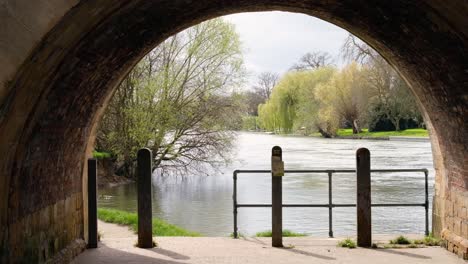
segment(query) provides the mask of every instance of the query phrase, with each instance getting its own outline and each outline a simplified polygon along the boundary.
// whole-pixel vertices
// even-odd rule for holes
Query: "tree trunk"
[[[353,134],[357,134],[362,132],[362,131],[359,126],[358,121],[357,119],[356,119],[352,121],[352,126]]]
[[[393,124],[395,128],[395,131],[400,131],[400,127],[399,120],[400,122],[399,118],[397,119],[391,119]]]

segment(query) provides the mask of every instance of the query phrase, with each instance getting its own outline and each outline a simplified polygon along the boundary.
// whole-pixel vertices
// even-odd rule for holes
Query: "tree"
[[[252,91],[246,91],[242,93],[241,92],[242,99],[245,105],[246,109],[245,108],[246,114],[246,115],[253,116],[258,116],[258,106],[266,101],[264,97],[260,94],[256,92]]]
[[[317,69],[321,67],[330,66],[334,63],[330,54],[326,52],[318,52],[306,53],[300,58],[299,62],[293,65],[291,69],[294,70],[298,71],[309,70]]]
[[[271,95],[273,89],[276,85],[279,79],[279,75],[275,73],[269,72],[262,72],[262,73],[258,75],[257,85],[254,86],[254,88],[255,92],[263,98],[263,102],[269,99]]]
[[[342,54],[345,59],[356,61],[363,65],[367,68],[366,78],[369,84],[370,108],[370,130],[375,123],[380,121],[382,118],[387,119],[393,124],[395,130],[399,131],[401,119],[418,119],[420,115],[419,110],[414,97],[406,83],[392,67],[378,53],[363,42],[350,34],[342,46]]]
[[[149,147],[153,154],[155,167],[165,171],[201,171],[204,165],[214,166],[227,160],[232,138],[230,133],[226,131],[231,121],[230,113],[235,112],[238,107],[232,100],[227,100],[225,96],[243,80],[243,62],[239,38],[232,25],[220,19],[214,19],[192,27],[168,39],[147,55],[132,71],[117,89],[101,122],[97,137],[97,149],[110,151],[116,155],[120,173],[129,176],[134,175],[136,152],[140,147]]]
[[[260,126],[264,129],[276,132],[289,133],[296,129],[308,133],[318,129],[321,133],[326,134],[331,127],[329,126],[322,129],[322,125],[327,122],[318,113],[321,104],[316,100],[314,92],[317,86],[321,83],[327,82],[333,74],[334,69],[330,67],[323,67],[319,69],[287,73],[279,82],[273,91],[271,97],[266,103],[259,106],[259,114]]]
[[[327,106],[332,107],[334,114],[351,126],[354,134],[361,133],[361,124],[365,122],[368,104],[368,86],[365,77],[365,72],[358,64],[352,63],[344,68],[340,71],[334,74],[330,81],[325,84],[318,87],[316,91],[316,95],[317,99]]]

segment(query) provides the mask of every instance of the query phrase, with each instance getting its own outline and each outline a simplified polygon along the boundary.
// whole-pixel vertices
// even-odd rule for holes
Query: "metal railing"
[[[350,170],[345,169],[341,170],[284,170],[285,174],[304,173],[323,173],[328,174],[328,204],[283,204],[282,207],[300,207],[323,208],[328,208],[329,212],[329,237],[333,237],[333,228],[332,224],[333,216],[332,209],[335,207],[356,207],[356,204],[349,204],[345,203],[341,204],[337,204],[332,201],[333,196],[332,189],[332,178],[334,173],[356,173],[356,170],[348,169]],[[425,236],[429,235],[429,215],[428,170],[426,169],[375,169],[370,172],[383,173],[406,172],[423,172],[425,176],[425,203],[398,203],[384,204],[380,203],[376,204],[371,204],[372,207],[425,207]],[[235,170],[233,173],[233,198],[234,230],[233,234],[234,238],[238,238],[238,227],[237,222],[238,208],[259,207],[272,207],[272,204],[239,204],[237,201],[237,178],[238,174],[262,174],[271,173],[271,170]]]

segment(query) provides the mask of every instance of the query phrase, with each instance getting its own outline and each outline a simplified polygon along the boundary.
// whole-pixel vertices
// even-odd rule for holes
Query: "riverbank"
[[[97,161],[98,180],[97,181],[98,185],[98,189],[100,189],[122,185],[134,183],[134,180],[123,176],[119,176],[115,174],[115,165],[114,160],[109,153],[103,152],[97,152],[93,152],[93,156]]]
[[[128,226],[130,230],[136,233],[138,226],[138,217],[136,213],[131,213],[119,210],[102,208],[98,208],[98,219],[105,222]],[[152,232],[154,236],[182,236],[195,237],[202,235],[196,232],[189,231],[175,225],[166,222],[160,219],[153,218],[152,223]]]
[[[417,138],[428,138],[429,136],[428,131],[424,129],[418,129],[408,129],[400,131],[385,131],[369,132],[368,129],[363,129],[361,133],[353,134],[352,129],[339,129],[337,132],[337,136],[340,138],[357,138],[361,139],[362,138],[373,139],[377,138],[386,139],[390,139],[393,137]]]
[[[369,132],[368,129],[362,129],[362,132],[357,134],[353,134],[351,129],[338,129],[337,134],[334,138],[337,139],[358,139],[381,140],[390,140],[413,141],[429,141],[429,134],[427,130],[418,128],[419,129],[408,129],[400,131],[385,131]],[[323,136],[319,132],[315,132],[307,135],[301,134],[280,134],[286,136],[303,136],[323,138]],[[272,132],[265,132],[268,134],[275,134]]]

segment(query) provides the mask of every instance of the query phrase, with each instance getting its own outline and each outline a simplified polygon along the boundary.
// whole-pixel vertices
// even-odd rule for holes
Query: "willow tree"
[[[375,123],[382,119],[388,119],[393,125],[396,131],[400,131],[400,120],[413,119],[421,120],[422,118],[415,98],[407,84],[391,66],[374,50],[366,44],[350,34],[345,41],[342,47],[342,54],[344,58],[350,61],[355,61],[362,65],[366,68],[365,78],[367,79],[369,86],[370,107],[369,108],[370,120],[369,129],[372,129]]]
[[[259,118],[265,129],[277,132],[287,133],[291,132],[294,124],[294,120],[296,116],[296,110],[300,86],[298,82],[298,78],[294,77],[295,73],[290,73],[283,77],[275,87],[269,99],[264,105],[260,105],[259,110]]]
[[[306,133],[317,130],[322,131],[328,130],[323,127],[324,119],[318,113],[319,109],[322,105],[315,97],[315,90],[317,85],[329,81],[335,70],[331,67],[323,67],[315,70],[299,71],[290,72],[285,75],[275,87],[269,100],[259,108],[259,117],[262,121],[263,128],[268,130],[285,133],[289,133],[296,130],[301,130],[305,129]]]
[[[177,171],[198,171],[206,164],[213,166],[227,160],[232,138],[225,128],[229,126],[230,116],[226,113],[235,113],[237,107],[224,97],[243,80],[243,64],[240,40],[233,25],[219,19],[214,19],[195,26],[169,38],[148,54],[132,71],[117,89],[102,120],[97,137],[97,149],[111,151],[117,158],[120,173],[126,175],[134,175],[136,151],[142,147],[149,147],[153,154],[155,168]]]
[[[341,70],[335,73],[333,77],[324,85],[322,85],[317,89],[316,94],[317,99],[332,108],[332,111],[340,121],[344,121],[351,126],[354,134],[361,133],[361,124],[365,123],[367,110],[369,104],[368,87],[368,83],[365,77],[365,71],[361,66],[356,63],[351,63]]]

